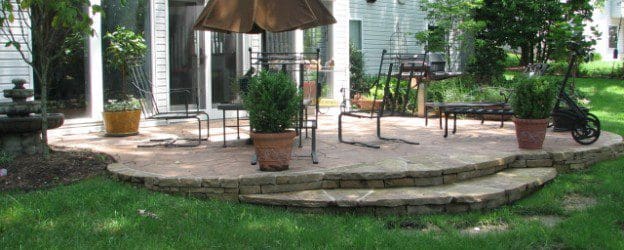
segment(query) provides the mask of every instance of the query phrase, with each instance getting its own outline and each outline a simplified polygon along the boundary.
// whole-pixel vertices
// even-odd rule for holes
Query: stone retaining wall
[[[560,172],[567,172],[587,169],[591,165],[601,161],[618,158],[624,155],[624,145],[621,140],[613,145],[592,149],[582,148],[567,152],[543,152],[529,153],[501,158],[491,161],[442,170],[420,171],[370,172],[341,173],[339,168],[334,169],[303,172],[290,172],[270,173],[236,177],[207,178],[187,177],[166,177],[131,169],[121,164],[116,163],[109,165],[108,169],[116,179],[144,186],[150,190],[206,198],[215,198],[234,201],[239,201],[239,195],[246,194],[262,194],[321,189],[354,188],[385,188],[419,186],[433,186],[452,183],[492,174],[508,168],[547,167],[554,167]],[[447,211],[462,210],[453,208],[443,208]],[[405,208],[406,213],[410,208]]]

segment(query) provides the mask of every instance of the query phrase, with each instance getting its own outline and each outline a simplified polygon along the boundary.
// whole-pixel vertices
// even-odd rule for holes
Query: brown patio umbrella
[[[233,32],[239,33],[256,34],[267,32],[283,32],[298,29],[305,29],[319,26],[332,24],[336,22],[335,18],[332,15],[319,0],[211,0],[202,12],[194,25],[194,29],[199,30],[205,30],[228,33]]]

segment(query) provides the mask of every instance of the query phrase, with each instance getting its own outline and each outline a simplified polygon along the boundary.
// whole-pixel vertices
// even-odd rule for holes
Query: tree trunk
[[[42,66],[42,70],[40,78],[41,88],[41,98],[40,98],[42,110],[42,128],[41,132],[42,136],[42,147],[43,157],[46,158],[49,156],[49,152],[47,132],[48,126],[48,119],[47,100],[48,102],[47,92],[48,80],[49,76],[48,69],[48,65]]]

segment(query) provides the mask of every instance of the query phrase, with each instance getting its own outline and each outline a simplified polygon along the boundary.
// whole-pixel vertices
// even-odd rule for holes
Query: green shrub
[[[128,96],[127,98],[120,100],[108,100],[108,101],[104,106],[104,111],[109,112],[131,111],[135,110],[139,110],[141,109],[141,105],[140,101],[132,96]]]
[[[515,77],[516,84],[513,95],[511,98],[511,105],[514,111],[516,117],[523,119],[544,119],[550,117],[552,111],[554,107],[557,95],[557,85],[553,78],[545,77],[534,77],[530,78],[524,77]]]
[[[624,70],[622,62],[593,61],[586,63],[581,63],[578,69],[577,74],[578,77],[601,78],[624,78]],[[559,75],[563,75],[567,72],[568,62],[559,61],[557,62],[550,63],[547,72],[549,74]]]
[[[368,88],[361,86],[365,84],[364,73],[364,65],[363,54],[360,50],[355,47],[355,45],[351,43],[349,47],[350,53],[350,80],[351,88],[357,92],[363,90],[368,89]],[[356,93],[350,93],[353,95]]]
[[[505,68],[506,67],[516,67],[520,65],[520,57],[518,54],[512,53],[506,53],[505,63],[504,61]]]
[[[257,133],[276,133],[283,132],[292,126],[298,112],[301,98],[294,83],[290,77],[284,73],[276,73],[265,71],[251,79],[248,92],[244,97],[244,104],[245,108],[248,112],[251,125]]]
[[[10,163],[13,161],[13,156],[5,152],[1,151],[0,152],[0,165],[2,165]]]

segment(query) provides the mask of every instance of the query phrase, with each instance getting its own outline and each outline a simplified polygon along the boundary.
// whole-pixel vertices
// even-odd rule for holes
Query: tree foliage
[[[24,62],[30,65],[39,82],[41,90],[42,116],[42,131],[44,154],[48,153],[47,144],[47,90],[49,82],[53,74],[52,70],[55,62],[66,54],[66,38],[73,34],[80,34],[93,35],[94,31],[91,26],[93,22],[88,13],[84,11],[84,6],[89,6],[94,13],[101,12],[101,7],[97,5],[91,5],[90,0],[0,0],[0,31],[6,42],[4,46],[16,48]],[[30,29],[33,35],[31,40],[22,35],[26,29]]]

